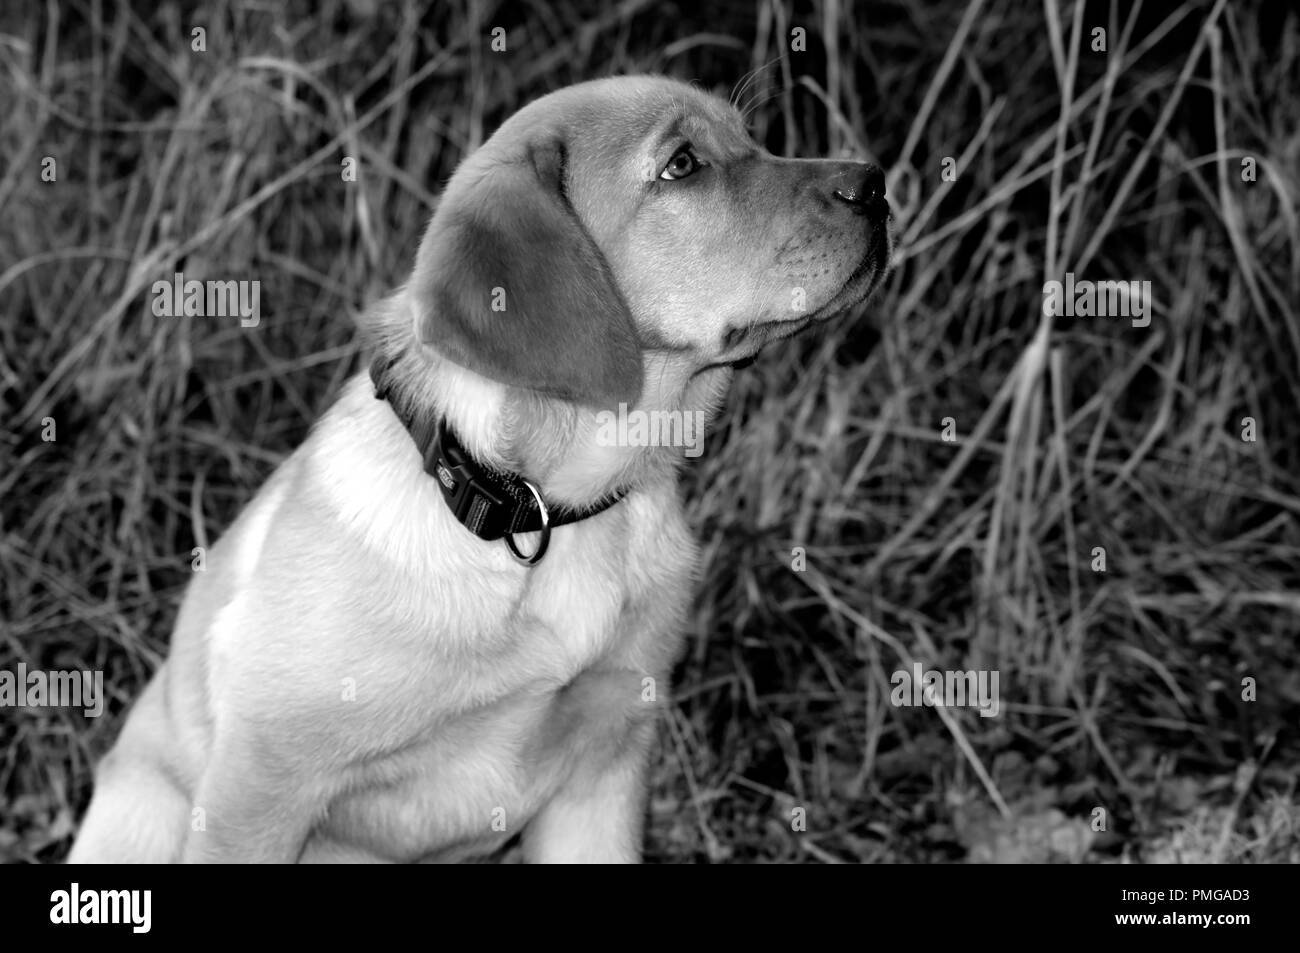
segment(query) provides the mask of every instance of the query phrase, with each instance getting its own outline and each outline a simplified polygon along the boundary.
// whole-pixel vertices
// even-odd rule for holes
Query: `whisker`
[[[783,91],[781,88],[777,87],[769,90],[766,95],[756,97],[742,112],[742,120],[747,122],[754,111],[759,107],[771,101],[781,95]]]
[[[766,71],[780,61],[782,57],[778,55],[768,62],[748,71],[737,84],[729,100],[730,105],[741,110],[741,100],[752,84]]]

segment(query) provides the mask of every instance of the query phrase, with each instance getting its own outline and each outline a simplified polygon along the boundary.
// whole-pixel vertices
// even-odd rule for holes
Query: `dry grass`
[[[726,94],[752,68],[753,132],[774,151],[805,155],[871,152],[886,164],[902,240],[898,273],[861,318],[764,358],[738,378],[727,419],[688,478],[691,515],[710,557],[655,776],[648,850],[652,860],[1300,860],[1296,779],[1300,701],[1300,319],[1300,30],[1281,4],[1076,4],[997,2],[734,4],[706,13],[664,2],[506,6],[484,3],[161,4],[155,9],[51,0],[0,13],[0,384],[6,424],[0,448],[0,667],[102,668],[112,694],[109,715],[93,722],[65,709],[0,710],[0,858],[57,860],[89,793],[90,769],[162,654],[195,547],[215,538],[361,363],[351,318],[407,274],[421,227],[455,163],[518,106],[553,87],[614,72],[666,71]],[[892,707],[889,675],[914,659],[940,669],[995,668],[1002,678],[1002,716]],[[148,290],[171,273],[262,281],[263,324],[153,317]],[[1156,308],[1147,329],[1116,318],[1044,318],[1042,284],[1069,271],[1090,279],[1150,280]],[[491,53],[484,35],[505,26],[509,53]],[[339,181],[344,156],[360,160],[359,182]],[[792,27],[807,29],[807,53],[787,51]],[[191,51],[191,26],[207,26],[207,52]],[[42,157],[57,158],[58,182],[41,182]],[[1241,700],[1244,676],[1258,680],[1258,700]],[[1090,50],[1096,26],[1107,28],[1107,52]],[[807,831],[791,831],[793,809],[806,809]],[[941,178],[943,157],[956,158],[956,182]],[[1258,441],[1242,441],[1245,416],[1257,421]],[[40,439],[44,417],[56,420],[57,441]],[[1242,181],[1242,157],[1256,160],[1256,181]],[[1093,572],[1094,547],[1105,547],[1106,572]]]

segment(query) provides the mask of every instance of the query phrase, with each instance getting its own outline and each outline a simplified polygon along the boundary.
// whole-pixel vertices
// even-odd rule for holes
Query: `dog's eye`
[[[658,177],[665,180],[677,180],[685,178],[700,169],[704,164],[694,153],[689,145],[685,145],[674,154]]]

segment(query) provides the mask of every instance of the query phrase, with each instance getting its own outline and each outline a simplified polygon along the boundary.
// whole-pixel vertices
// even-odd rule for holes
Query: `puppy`
[[[890,251],[883,173],[864,162],[778,159],[754,144],[733,107],[688,85],[658,77],[627,77],[588,82],[547,95],[516,114],[456,170],[423,239],[408,283],[367,318],[376,356],[370,374],[359,374],[214,547],[184,597],[168,657],[130,713],[118,742],[98,767],[95,793],[70,857],[73,862],[294,862],[458,860],[492,853],[518,833],[524,858],[534,862],[636,862],[640,856],[646,773],[657,715],[680,644],[698,556],[676,492],[684,448],[609,438],[610,414],[715,412],[737,365],[772,343],[857,306],[884,277]]]

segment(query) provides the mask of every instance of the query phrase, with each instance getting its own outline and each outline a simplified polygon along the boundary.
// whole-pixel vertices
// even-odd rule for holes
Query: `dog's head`
[[[891,250],[881,169],[863,162],[776,158],[751,141],[735,108],[686,84],[664,78],[632,77],[594,81],[557,91],[521,109],[455,171],[421,244],[410,288],[419,339],[450,360],[492,379],[599,408],[634,401],[641,391],[644,351],[670,350],[700,369],[749,358],[765,344],[842,312],[865,298],[883,278]]]

